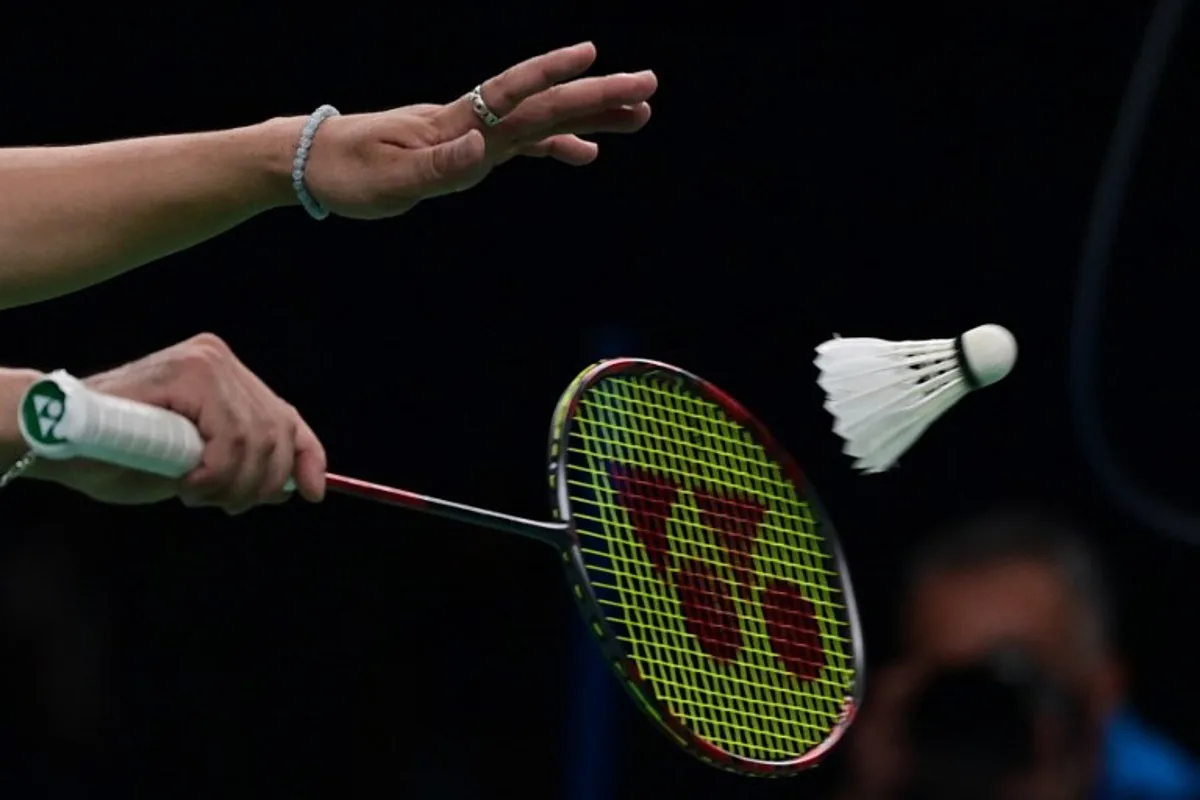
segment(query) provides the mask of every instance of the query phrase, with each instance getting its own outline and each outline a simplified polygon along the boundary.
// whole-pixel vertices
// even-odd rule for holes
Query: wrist
[[[29,386],[43,376],[35,370],[15,369],[0,369],[0,471],[7,469],[26,453],[29,449],[20,432],[18,417],[21,400]]]
[[[292,185],[292,172],[294,156],[307,117],[278,117],[239,130],[240,140],[249,162],[249,168],[256,177],[255,192],[263,208],[272,209],[298,205],[299,201]]]

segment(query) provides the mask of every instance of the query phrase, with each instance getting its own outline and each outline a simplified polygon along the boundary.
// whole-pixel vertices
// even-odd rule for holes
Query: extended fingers
[[[596,113],[564,121],[541,132],[542,138],[567,133],[585,136],[600,133],[632,133],[642,129],[651,119],[651,106],[647,103],[643,102],[629,107],[610,108]]]
[[[516,140],[538,138],[557,132],[580,132],[576,129],[579,124],[593,124],[600,119],[617,120],[635,130],[645,124],[650,114],[647,102],[657,90],[657,79],[652,71],[581,79],[557,86],[528,100],[502,121],[495,129],[495,135],[505,139]]]
[[[596,143],[582,139],[580,135],[589,135],[597,133],[630,133],[639,130],[647,124],[651,115],[650,104],[640,103],[632,107],[612,109],[590,116],[567,122],[557,127],[563,132],[551,131],[542,138],[519,148],[519,154],[532,157],[548,157],[573,166],[582,166],[593,162],[598,156],[599,148]]]
[[[580,75],[590,67],[596,58],[596,50],[593,44],[587,42],[557,50],[526,60],[481,84],[481,93],[490,110],[502,117],[516,109],[523,101],[564,81]],[[472,127],[478,127],[480,122],[473,109],[469,97],[464,97],[447,106],[439,122],[447,134],[453,137],[460,135]]]
[[[482,85],[485,100],[496,114],[503,116],[513,111],[525,100],[558,84],[582,74],[595,62],[596,50],[593,44],[588,42],[560,49],[529,59],[506,70]]]
[[[552,158],[563,163],[573,166],[584,166],[591,163],[597,158],[599,151],[598,145],[573,135],[560,135],[547,138],[521,148],[520,155],[541,158]]]

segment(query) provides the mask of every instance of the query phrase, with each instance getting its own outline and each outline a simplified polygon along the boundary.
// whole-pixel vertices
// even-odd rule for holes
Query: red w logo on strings
[[[610,473],[616,494],[657,575],[677,590],[687,630],[710,658],[732,662],[745,646],[740,617],[734,598],[734,587],[743,602],[752,602],[757,589],[771,647],[789,672],[804,681],[815,678],[825,661],[813,605],[794,583],[770,578],[760,587],[754,587],[753,553],[767,509],[755,499],[739,493],[730,496],[698,490],[691,491],[701,527],[711,533],[717,548],[703,547],[701,557],[677,554],[669,541],[668,525],[683,488],[675,481],[642,469],[613,463]],[[722,577],[714,560],[725,565],[728,577]]]

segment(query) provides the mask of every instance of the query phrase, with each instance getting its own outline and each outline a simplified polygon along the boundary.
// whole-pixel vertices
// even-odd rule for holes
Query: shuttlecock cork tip
[[[1015,363],[1018,350],[1015,338],[1006,328],[995,324],[986,324],[972,329],[959,336],[958,346],[964,374],[973,388],[981,388],[993,384],[1007,376],[1011,371]]]

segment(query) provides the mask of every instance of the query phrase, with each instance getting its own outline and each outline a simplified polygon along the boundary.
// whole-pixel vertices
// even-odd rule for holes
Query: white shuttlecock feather
[[[845,440],[844,452],[855,459],[854,466],[867,474],[887,471],[941,415],[972,391],[997,382],[1009,374],[1016,360],[1017,344],[1012,334],[1000,325],[988,324],[971,329],[956,339],[893,342],[875,338],[833,338],[817,347],[815,363],[821,373],[818,382],[827,395],[825,407],[834,418],[834,432]]]

